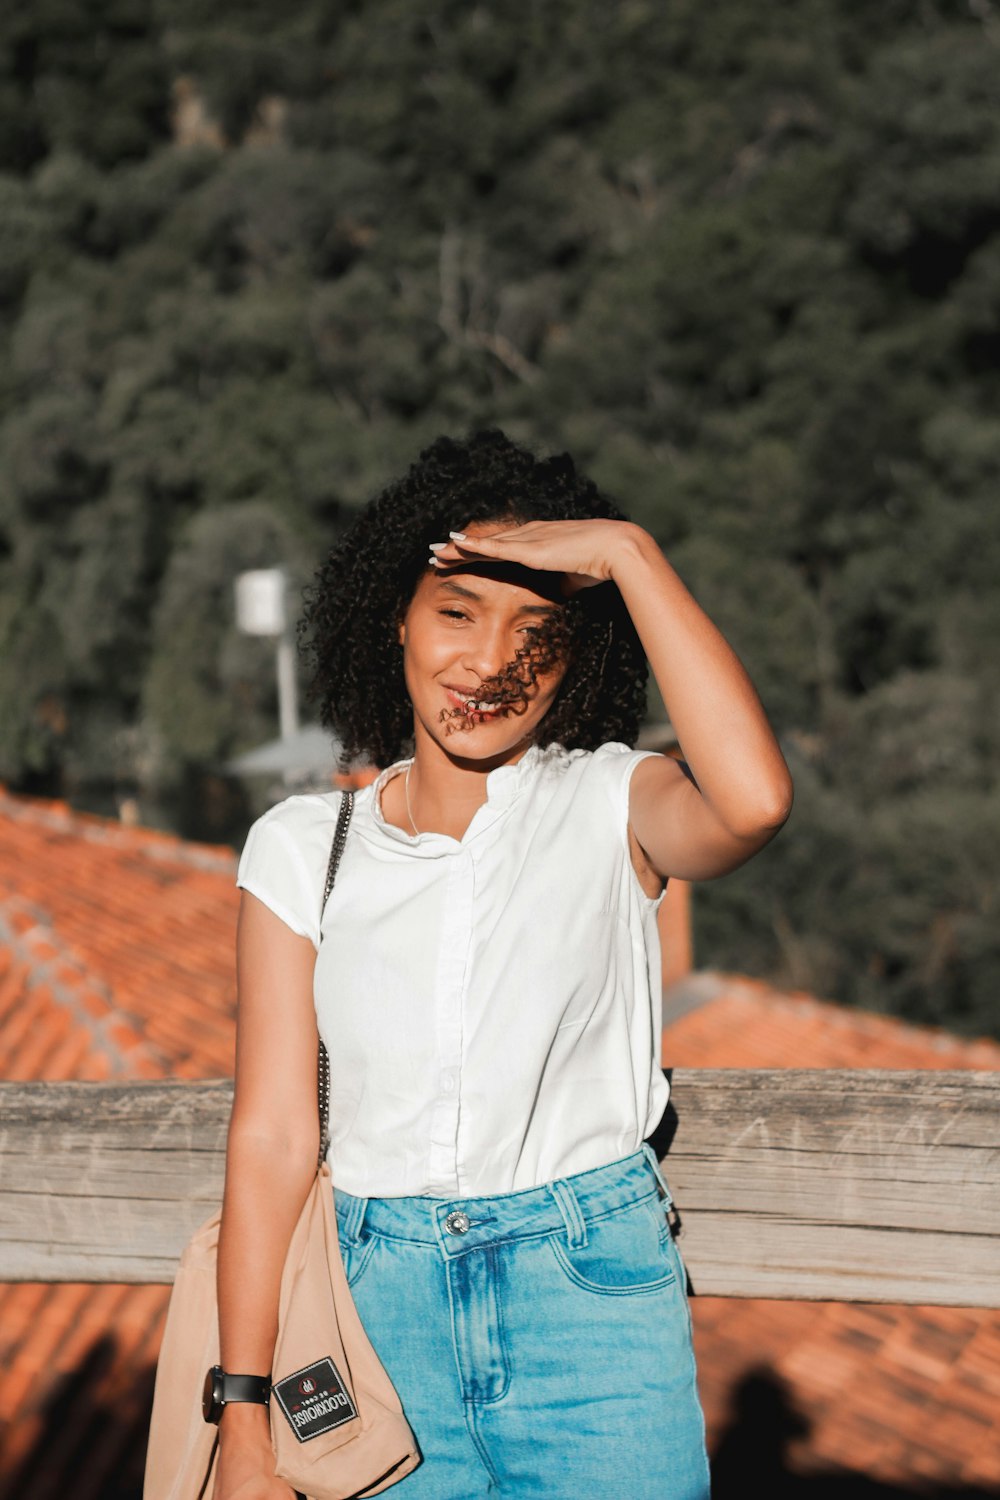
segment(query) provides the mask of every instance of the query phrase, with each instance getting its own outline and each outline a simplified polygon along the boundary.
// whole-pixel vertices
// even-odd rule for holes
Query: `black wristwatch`
[[[270,1375],[227,1374],[220,1365],[214,1365],[207,1372],[203,1389],[202,1406],[203,1415],[206,1422],[218,1424],[225,1405],[234,1402],[253,1402],[268,1405],[271,1386]]]

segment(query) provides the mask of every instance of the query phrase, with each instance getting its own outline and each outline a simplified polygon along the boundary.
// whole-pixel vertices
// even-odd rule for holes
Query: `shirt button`
[[[444,1072],[441,1076],[441,1087],[443,1092],[447,1094],[451,1094],[455,1091],[456,1085],[456,1080],[453,1072]]]

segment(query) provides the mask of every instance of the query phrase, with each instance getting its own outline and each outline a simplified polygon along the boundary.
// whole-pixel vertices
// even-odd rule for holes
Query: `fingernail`
[[[465,533],[453,531],[449,531],[449,536],[452,540],[463,541],[467,538]]]
[[[429,546],[431,552],[437,552],[447,547],[448,543],[444,542],[439,543],[431,543]]]
[[[440,565],[441,561],[436,555],[432,554],[428,560],[429,565],[433,565],[436,566]]]

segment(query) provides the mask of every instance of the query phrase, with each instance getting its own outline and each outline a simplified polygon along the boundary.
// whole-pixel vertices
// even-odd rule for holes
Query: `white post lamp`
[[[237,626],[244,633],[275,638],[279,709],[280,736],[282,740],[289,740],[298,731],[298,714],[294,648],[287,617],[286,598],[286,576],[281,568],[245,571],[237,576],[235,584]]]

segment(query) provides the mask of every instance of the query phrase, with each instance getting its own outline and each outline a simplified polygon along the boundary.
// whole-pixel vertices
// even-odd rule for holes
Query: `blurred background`
[[[253,817],[287,786],[241,758],[298,731],[279,711],[274,636],[241,629],[234,594],[242,573],[281,570],[290,630],[304,584],[356,509],[437,435],[495,423],[541,452],[566,450],[649,531],[749,667],[797,783],[792,820],[749,867],[694,892],[694,952],[700,963],[753,978],[772,1044],[739,1065],[998,1066],[972,1039],[1000,1035],[997,848],[1000,843],[1000,592],[1000,6],[992,0],[503,0],[212,0],[15,0],[0,12],[0,819],[4,848],[0,997],[49,994],[57,1022],[12,1019],[10,1078],[220,1076],[230,1065],[232,1012],[230,930],[199,971],[194,934],[232,920],[232,856]],[[963,1457],[996,1437],[996,1418],[971,1417],[1000,1352],[1000,1323],[858,1315],[780,1375],[753,1373],[753,1350],[791,1348],[793,1317],[763,1308],[744,1326],[744,1384],[733,1384],[732,1307],[697,1314],[719,1334],[717,1416],[722,1473],[745,1482],[748,1432],[769,1434],[772,1495],[786,1446],[825,1431],[819,1467],[860,1454],[880,1482],[968,1495],[986,1474]],[[165,1299],[109,1287],[103,1326],[137,1330],[130,1471],[112,1463],[85,1493],[132,1498],[141,1472],[142,1421]],[[70,1358],[56,1388],[37,1345],[8,1409],[53,1412],[94,1373]],[[829,1411],[888,1347],[882,1438],[869,1408],[839,1434]],[[177,899],[159,940],[177,973],[145,972],[135,925]],[[5,1313],[11,1349],[46,1304],[41,1286]],[[965,1380],[945,1423],[931,1360]],[[32,943],[71,954],[57,992]],[[716,1036],[749,1025],[745,986]],[[917,1458],[875,1459],[904,1428]],[[721,1056],[683,1049],[679,1034],[666,1055],[693,1064]],[[53,1449],[43,1423],[23,1471]],[[785,1053],[793,1013],[814,1027]],[[75,1316],[52,1311],[53,1349]],[[115,1428],[115,1385],[97,1416]],[[791,992],[837,1004],[793,1009]],[[969,1041],[926,1040],[928,1023]],[[651,695],[648,735],[665,719]],[[80,1024],[64,1036],[69,995]],[[93,1054],[70,1056],[85,1029]],[[301,729],[312,716],[299,682]]]
[[[238,843],[261,797],[222,768],[278,731],[272,643],[237,631],[232,586],[241,569],[283,566],[293,599],[351,513],[437,434],[493,422],[543,451],[566,449],[651,532],[750,669],[792,765],[798,794],[792,823],[748,869],[698,893],[696,944],[719,962],[846,1001],[977,1033],[997,1030],[1000,945],[996,890],[1000,476],[1000,130],[997,11],[990,0],[798,0],[671,1],[509,0],[503,6],[424,0],[240,0],[21,0],[0,16],[0,776],[10,786],[207,838]]]
[[[541,450],[566,449],[651,532],[748,666],[793,763],[796,814],[778,842],[742,873],[700,894],[698,939],[716,958],[838,998],[977,1031],[997,1028],[1000,946],[996,891],[998,694],[1000,402],[1000,127],[997,26],[992,3],[803,0],[795,5],[510,0],[504,4],[215,0],[30,0],[0,18],[0,274],[4,351],[0,390],[0,772],[9,786],[100,808],[136,798],[144,818],[201,838],[238,838],[247,824],[242,791],[219,777],[224,761],[275,733],[275,681],[268,644],[236,631],[232,581],[241,569],[279,565],[303,583],[350,514],[436,435],[494,422]]]

